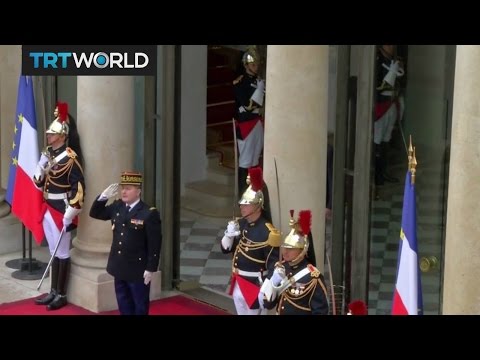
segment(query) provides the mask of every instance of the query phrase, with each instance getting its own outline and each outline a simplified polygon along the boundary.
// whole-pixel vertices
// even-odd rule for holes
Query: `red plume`
[[[311,221],[312,217],[311,212],[310,210],[301,210],[299,213],[298,223],[300,226],[303,235],[308,235],[309,232],[310,234],[311,225]]]
[[[351,315],[368,315],[367,307],[365,303],[363,301],[359,300],[355,300],[350,303],[348,308]]]
[[[58,114],[59,114],[58,116],[61,122],[65,122],[67,120],[68,114],[68,103],[57,102]]]
[[[252,190],[256,192],[262,189],[263,187],[263,176],[262,169],[259,167],[254,167],[249,169],[250,180],[252,188]]]

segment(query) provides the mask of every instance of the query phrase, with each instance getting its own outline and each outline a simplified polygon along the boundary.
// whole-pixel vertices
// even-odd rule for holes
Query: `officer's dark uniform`
[[[327,293],[323,276],[318,269],[309,263],[307,259],[303,259],[299,264],[293,266],[288,263],[284,264],[287,277],[290,278],[302,270],[308,267],[309,272],[284,291],[278,299],[277,310],[277,315],[328,315],[329,311],[329,306],[327,298]]]
[[[148,315],[150,283],[145,286],[143,276],[145,270],[154,272],[158,269],[162,237],[161,232],[161,222],[159,213],[156,208],[150,207],[141,200],[129,212],[124,201],[118,200],[106,206],[107,200],[102,201],[97,198],[90,210],[90,216],[100,220],[111,220],[113,235],[113,240],[107,266],[107,272],[115,278],[116,282],[120,280],[129,283],[127,288],[116,288],[117,299],[121,314],[127,314]]]
[[[254,222],[250,223],[245,219],[239,219],[241,235],[235,238],[232,248],[229,251],[221,247],[223,253],[229,253],[233,252],[232,270],[233,274],[231,292],[233,291],[233,287],[236,275],[255,285],[259,289],[266,277],[270,278],[273,273],[274,267],[279,258],[279,243],[275,244],[272,240],[273,236],[272,231],[278,231],[269,223],[262,216]],[[257,294],[258,296],[258,290],[255,296],[255,302],[252,303],[251,309],[259,309]],[[238,286],[242,286],[240,281]]]

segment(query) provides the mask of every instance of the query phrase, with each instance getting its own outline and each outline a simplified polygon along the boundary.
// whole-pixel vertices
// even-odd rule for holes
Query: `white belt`
[[[61,200],[68,199],[69,192],[63,193],[52,193],[44,192],[44,197],[45,199],[56,200]]]
[[[390,90],[385,90],[380,93],[380,94],[384,96],[392,96],[394,95],[394,91]]]
[[[278,295],[287,289],[304,276],[310,273],[310,268],[306,267],[300,271],[290,278],[285,277],[282,281],[280,285],[276,286],[272,283],[272,287],[276,291]]]
[[[259,279],[262,275],[265,276],[268,274],[268,271],[266,270],[262,272],[254,272],[244,271],[236,268],[234,272],[239,275],[247,277],[259,277]]]

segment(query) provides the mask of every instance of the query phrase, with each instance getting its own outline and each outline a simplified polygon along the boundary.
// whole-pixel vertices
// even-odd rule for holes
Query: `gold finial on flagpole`
[[[410,134],[409,136],[409,140],[408,155],[408,168],[410,171],[411,165],[413,154],[412,138]]]
[[[415,147],[413,147],[413,151],[412,160],[410,166],[410,170],[412,175],[411,176],[411,184],[415,184],[416,170],[417,162],[415,152]]]

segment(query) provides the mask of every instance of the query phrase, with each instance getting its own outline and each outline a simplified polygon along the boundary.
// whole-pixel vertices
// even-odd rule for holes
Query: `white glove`
[[[65,228],[69,226],[72,223],[72,219],[64,217],[63,218],[63,224]]]
[[[49,158],[42,151],[41,156],[39,161],[37,164],[36,169],[34,175],[37,180],[42,180],[46,172],[50,171],[49,162]]]
[[[221,241],[221,244],[224,249],[229,250],[230,250],[233,244],[233,239],[234,238],[226,235],[225,234]]]
[[[149,284],[152,278],[152,272],[151,272],[147,270],[145,270],[144,273],[143,278],[144,276],[144,284],[147,285]]]
[[[240,235],[240,231],[238,222],[233,220],[232,220],[228,222],[227,229],[225,232],[225,235],[231,237],[235,237],[239,235]]]
[[[266,91],[265,90],[265,81],[260,79],[258,79],[257,82],[257,90],[261,91],[262,92]]]
[[[117,195],[118,191],[118,183],[114,183],[110,185],[100,194],[99,200],[103,200],[108,199]]]
[[[68,206],[64,214],[63,221],[63,225],[66,227],[71,224],[73,220],[82,210],[83,209],[79,209],[69,206]]]
[[[383,81],[387,83],[393,87],[395,86],[396,78],[396,77],[400,77],[404,75],[404,71],[400,66],[399,62],[397,61],[392,60],[390,66],[383,64],[384,67],[389,70],[388,72],[385,76],[383,80]]]
[[[272,284],[277,287],[281,284],[283,280],[286,276],[285,273],[285,269],[281,267],[276,267],[278,268],[275,268],[274,272],[270,280],[271,280]]]
[[[260,309],[264,309],[265,308],[264,305],[264,300],[265,294],[263,292],[259,292],[258,296],[258,300],[260,308]]]
[[[265,89],[265,82],[262,80],[257,80],[257,88],[254,92],[251,97],[251,101],[252,100],[260,106],[263,106]]]
[[[45,168],[49,160],[49,157],[42,152],[38,164],[42,169],[46,169]]]

